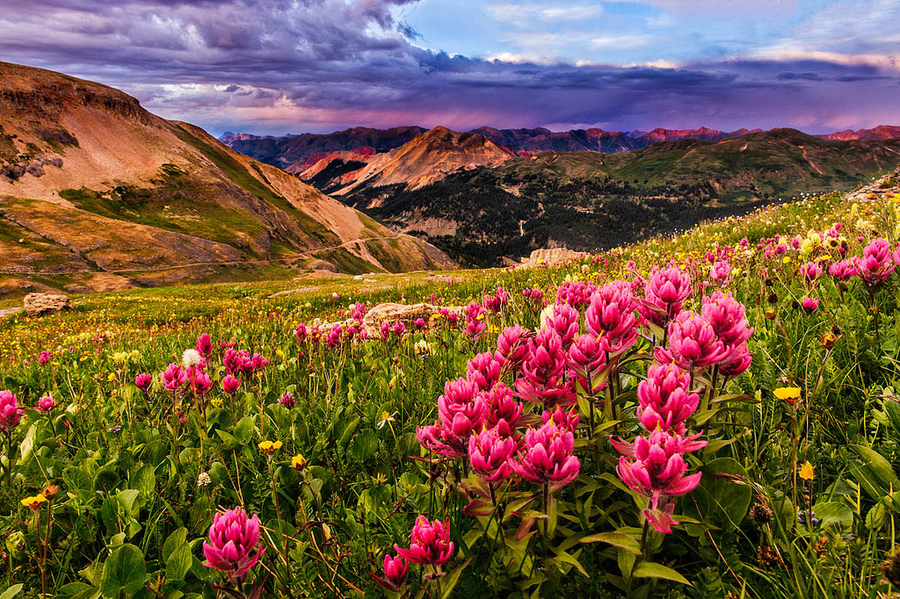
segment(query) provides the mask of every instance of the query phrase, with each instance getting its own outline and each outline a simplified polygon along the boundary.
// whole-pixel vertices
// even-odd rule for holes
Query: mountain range
[[[651,235],[685,229],[704,219],[743,213],[760,205],[808,193],[847,190],[894,169],[900,161],[900,138],[889,137],[886,130],[859,133],[859,139],[843,140],[808,135],[793,129],[746,132],[722,139],[707,131],[708,140],[685,138],[682,131],[673,134],[677,141],[660,141],[630,152],[550,151],[521,156],[479,134],[436,129],[422,133],[400,147],[384,153],[335,152],[298,175],[334,197],[402,231],[425,238],[462,262],[485,266],[501,264],[504,258],[518,258],[539,247],[560,246],[587,251],[629,243]]]
[[[233,151],[195,125],[162,119],[143,109],[135,98],[103,85],[36,68],[0,62],[0,252],[4,257],[0,271],[0,296],[47,287],[81,291],[118,289],[138,285],[291,276],[301,270],[314,268],[355,273],[433,268],[452,265],[443,253],[420,239],[397,233],[279,169]]]

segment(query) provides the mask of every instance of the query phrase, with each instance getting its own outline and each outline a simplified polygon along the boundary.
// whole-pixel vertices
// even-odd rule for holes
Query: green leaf
[[[166,579],[179,581],[184,579],[191,567],[193,562],[193,557],[189,543],[185,543],[175,549],[166,561]]]
[[[441,584],[442,591],[441,594],[441,599],[447,599],[451,594],[457,583],[462,572],[469,564],[473,560],[470,558],[464,562],[445,576]]]
[[[359,462],[364,462],[370,458],[376,453],[379,444],[377,434],[372,430],[365,430],[353,440],[350,451],[351,455]]]
[[[853,523],[853,512],[848,506],[840,502],[833,502],[817,502],[813,508],[813,512],[820,522],[820,526],[824,527],[831,526],[843,530],[849,530]]]
[[[584,568],[576,558],[570,554],[564,551],[559,551],[556,556],[549,561],[553,562],[553,561],[565,563],[573,566],[583,575],[588,578],[591,578]]]
[[[637,565],[633,572],[634,578],[660,578],[692,586],[690,582],[683,576],[676,571],[668,567],[657,563],[644,561]]]
[[[147,464],[141,467],[134,478],[133,487],[139,491],[145,500],[149,500],[156,494],[156,483],[155,470],[153,466]]]
[[[220,429],[216,429],[215,431],[218,436],[222,439],[223,443],[223,448],[226,450],[232,450],[238,447],[240,444],[237,438],[231,434],[227,432]]]
[[[638,542],[628,535],[616,532],[606,532],[585,537],[580,540],[584,543],[603,542],[622,549],[638,556],[641,552]]]
[[[342,449],[346,449],[348,445],[360,422],[360,418],[357,416],[352,420],[348,423],[341,436],[338,443]]]
[[[10,587],[0,595],[0,599],[11,599],[17,595],[22,591],[24,584],[17,584]]]
[[[133,594],[143,587],[146,576],[146,568],[143,555],[138,547],[126,543],[114,551],[106,561],[103,568],[103,572],[100,582],[100,590],[104,597],[115,599],[122,590],[127,594]]]
[[[747,475],[745,469],[733,458],[717,458],[707,463],[702,469],[703,474],[699,486],[690,494],[685,496],[680,503],[682,511],[685,515],[718,527],[725,531],[735,529],[745,517],[752,500],[753,491],[748,485],[741,482]],[[696,525],[686,525],[685,530],[693,536],[699,536],[706,529]]]
[[[188,532],[186,528],[181,527],[170,534],[164,542],[162,550],[162,556],[164,560],[168,560],[171,555],[177,548],[186,543],[187,534]]]
[[[251,440],[253,430],[255,426],[255,416],[244,416],[232,429],[233,435],[241,445],[247,445]]]
[[[851,471],[858,482],[873,499],[877,500],[890,493],[891,489],[900,489],[900,482],[888,461],[880,454],[868,447],[860,445],[851,445],[852,449],[858,454],[862,462],[861,464],[851,464]]]

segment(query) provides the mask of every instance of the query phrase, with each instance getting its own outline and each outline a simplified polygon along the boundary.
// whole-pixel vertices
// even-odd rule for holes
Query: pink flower
[[[201,396],[205,396],[212,387],[212,382],[208,374],[198,367],[192,367],[187,370],[187,378],[189,379],[191,387],[194,393]]]
[[[754,329],[749,327],[745,314],[744,305],[737,301],[727,292],[715,291],[711,297],[704,297],[701,312],[702,316],[709,322],[719,340],[727,346],[733,346],[745,342],[752,334]]]
[[[16,396],[8,390],[0,391],[0,431],[8,432],[17,427],[21,420],[24,410],[19,407]]]
[[[203,549],[206,560],[203,565],[223,571],[228,575],[230,580],[236,584],[243,581],[250,569],[254,566],[265,551],[265,548],[259,548],[260,534],[260,523],[256,515],[248,519],[247,514],[241,507],[216,514],[209,530],[209,542],[203,542]],[[255,554],[251,555],[256,550]]]
[[[529,354],[522,366],[523,377],[515,381],[517,395],[527,401],[542,403],[545,407],[550,408],[558,405],[571,405],[576,399],[573,387],[565,380],[567,361],[567,356],[562,348],[562,341],[558,334],[550,329],[540,329],[535,336],[528,344]]]
[[[498,337],[497,345],[499,357],[502,357],[505,366],[512,371],[516,371],[527,356],[528,354],[527,340],[528,334],[520,325],[516,324],[503,330]]]
[[[745,342],[731,348],[729,355],[719,365],[719,374],[724,376],[726,380],[732,379],[745,372],[752,362],[752,356]]]
[[[595,292],[591,297],[591,302],[585,314],[585,321],[587,329],[596,336],[604,335],[608,345],[610,354],[617,355],[629,349],[637,339],[638,333],[635,312],[637,304],[628,285],[621,281],[613,281]]]
[[[37,409],[45,413],[48,413],[52,410],[56,403],[52,396],[47,395],[40,398],[38,402]]]
[[[295,335],[298,342],[302,344],[306,341],[308,334],[308,330],[305,324],[301,323],[297,325],[295,331]]]
[[[731,269],[730,265],[726,260],[715,262],[711,268],[710,278],[713,283],[723,287],[727,284]]]
[[[817,310],[819,306],[819,300],[809,297],[804,297],[801,304],[802,309],[807,313],[811,313]]]
[[[829,274],[835,279],[839,281],[845,280],[856,274],[856,268],[853,262],[845,259],[834,263],[829,268]]]
[[[164,387],[168,391],[175,391],[189,380],[181,364],[171,363],[164,372],[159,375]]]
[[[135,378],[135,385],[140,389],[144,391],[148,390],[152,382],[152,375],[148,373],[138,374]]]
[[[498,360],[491,352],[486,352],[478,354],[472,359],[467,362],[467,380],[475,383],[483,391],[490,389],[499,381],[503,364],[502,361]]]
[[[202,333],[198,338],[196,344],[195,349],[199,352],[202,357],[207,358],[210,356],[213,347],[210,335],[206,333]]]
[[[886,281],[889,276],[895,269],[896,265],[892,263],[890,249],[888,242],[881,238],[876,238],[866,247],[862,258],[855,258],[855,264],[857,271],[857,275],[870,286],[880,285]]]
[[[555,411],[545,410],[541,416],[542,421],[545,425],[552,420],[556,425],[574,432],[579,424],[580,418],[578,411],[574,409],[567,413],[562,407],[557,407]]]
[[[900,244],[899,242],[897,246],[895,249],[892,254],[892,256],[897,265],[900,265]]]
[[[468,444],[468,454],[472,468],[475,472],[484,477],[485,481],[492,482],[505,480],[510,475],[511,471],[508,461],[517,448],[516,440],[511,437],[501,436],[496,428],[485,430],[470,436]]]
[[[574,447],[574,436],[571,431],[550,421],[538,429],[530,429],[526,432],[524,451],[519,451],[515,459],[510,458],[509,463],[514,472],[527,480],[537,484],[547,484],[552,489],[558,489],[570,483],[578,476],[580,465],[578,458],[573,455]]]
[[[699,396],[695,393],[689,393],[691,382],[690,374],[680,369],[677,365],[671,363],[662,365],[656,364],[650,366],[647,379],[639,384],[637,392],[639,404],[637,415],[642,425],[649,431],[659,429],[683,435],[686,431],[684,423],[696,410],[699,404]]]
[[[565,304],[577,310],[589,305],[591,297],[597,288],[593,283],[587,282],[564,282],[557,290],[556,305]]]
[[[422,318],[418,318],[414,320],[413,324],[417,329],[421,329],[425,327],[426,325],[426,321]],[[401,558],[396,558],[399,559]]]
[[[40,354],[38,360],[39,364],[43,365],[51,361],[52,357],[52,352],[44,350]]]
[[[578,311],[566,304],[558,304],[553,307],[552,315],[548,316],[546,326],[556,332],[559,336],[562,342],[563,349],[568,350],[575,336],[578,332],[580,318]]]
[[[568,351],[568,364],[576,374],[583,388],[592,395],[605,388],[606,382],[601,380],[600,375],[607,363],[607,346],[604,338],[588,333],[578,335]],[[588,388],[593,384],[593,389]]]
[[[674,267],[654,271],[647,285],[645,299],[639,307],[640,311],[645,318],[658,326],[663,327],[682,310],[684,301],[692,292],[690,275]]]
[[[424,516],[419,515],[411,532],[411,541],[409,549],[403,549],[396,545],[394,547],[398,554],[409,561],[414,563],[435,566],[445,563],[453,555],[454,545],[450,538],[449,526],[438,520],[431,522]]]
[[[710,322],[706,318],[691,311],[683,311],[669,326],[669,349],[657,348],[654,354],[658,362],[666,362],[673,361],[685,370],[692,370],[705,367],[718,362],[727,356],[727,350],[724,344],[718,337]]]
[[[286,408],[291,410],[295,405],[295,399],[294,395],[290,392],[283,392],[279,398],[278,402]]]
[[[487,325],[484,320],[484,309],[478,302],[470,302],[466,309],[466,332],[470,339],[478,339],[486,332]]]
[[[434,425],[416,429],[416,435],[421,445],[432,452],[451,457],[460,457],[466,454],[469,435],[481,428],[485,421],[488,409],[483,398],[478,394],[479,388],[476,384],[463,378],[445,382],[445,393],[438,398],[439,419]]]
[[[625,455],[618,460],[617,473],[622,481],[635,492],[648,499],[648,508],[642,511],[644,515],[657,531],[665,533],[671,532],[670,524],[678,524],[672,517],[674,505],[669,501],[671,497],[685,494],[696,488],[700,481],[701,473],[686,475],[687,465],[683,457],[684,452],[698,449],[706,445],[706,442],[694,441],[694,438],[683,439],[660,430],[654,430],[648,437],[642,436],[636,438],[633,444],[613,441],[613,445]]]
[[[514,399],[512,391],[503,383],[498,383],[488,391],[481,394],[481,398],[487,407],[487,415],[485,421],[485,428],[490,429],[496,428],[501,436],[511,436],[518,423],[523,411],[523,405]]]
[[[241,381],[232,375],[228,374],[222,380],[223,388],[226,394],[233,395],[237,391],[241,384]]]
[[[389,555],[385,555],[384,562],[384,579],[374,574],[370,574],[374,581],[385,590],[394,593],[399,593],[404,585],[406,584],[408,572],[408,564],[405,558],[401,554],[393,558]]]
[[[818,263],[810,261],[800,267],[800,273],[806,283],[811,283],[821,276],[823,271],[821,267]]]

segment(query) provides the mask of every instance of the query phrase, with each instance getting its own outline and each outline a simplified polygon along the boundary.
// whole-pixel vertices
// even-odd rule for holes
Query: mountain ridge
[[[142,108],[136,99],[110,87],[46,70],[0,62],[0,249],[6,257],[0,293],[56,284],[78,290],[92,290],[91,279],[110,280],[110,270],[123,272],[114,283],[122,287],[250,276],[224,264],[275,262],[278,276],[291,276],[316,259],[346,273],[449,266],[441,252],[414,238],[396,234],[370,218],[339,203],[287,173],[233,151],[196,126],[160,118]],[[181,265],[204,264],[193,270]],[[162,271],[181,268],[175,275]]]

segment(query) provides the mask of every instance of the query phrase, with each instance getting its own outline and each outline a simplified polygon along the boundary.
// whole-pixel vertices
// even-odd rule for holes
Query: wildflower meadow
[[[896,511],[900,510],[900,311],[900,196],[887,192],[852,203],[838,194],[820,195],[562,264],[500,270],[328,279],[294,291],[285,282],[141,290],[77,298],[75,311],[36,319],[17,314],[0,321],[0,520],[3,599],[18,597],[120,598],[403,597],[758,597],[888,597],[900,590]],[[429,304],[431,315],[370,322],[366,314],[381,303]]]

